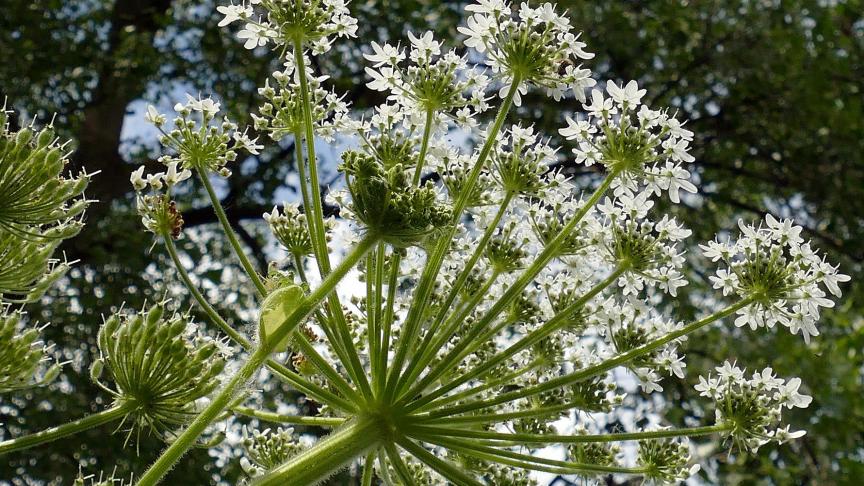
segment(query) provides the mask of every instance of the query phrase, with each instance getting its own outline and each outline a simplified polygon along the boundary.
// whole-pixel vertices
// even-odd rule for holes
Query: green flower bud
[[[404,247],[416,245],[436,230],[450,223],[451,210],[439,202],[435,191],[431,183],[421,187],[415,187],[405,173],[401,164],[388,169],[373,156],[355,151],[345,151],[341,170],[345,173],[352,199],[351,209],[356,216],[368,229],[395,246]]]
[[[21,324],[22,312],[11,312],[7,309],[3,309],[0,313],[0,393],[44,385],[50,383],[59,375],[59,365],[53,365],[46,370],[42,371],[42,363],[48,359],[45,355],[46,349],[42,342],[38,340],[39,332],[35,329],[22,330]]]
[[[219,385],[219,375],[224,368],[224,358],[211,340],[190,335],[189,331],[190,321],[187,315],[164,316],[164,307],[157,305],[144,314],[119,314],[111,316],[100,329],[98,340],[103,359],[91,368],[91,377],[99,381],[104,366],[115,385],[113,389],[101,385],[114,396],[115,404],[130,404],[134,407],[130,414],[134,427],[140,430],[147,427],[159,435],[174,427],[185,424],[196,412],[195,401],[208,395]]]

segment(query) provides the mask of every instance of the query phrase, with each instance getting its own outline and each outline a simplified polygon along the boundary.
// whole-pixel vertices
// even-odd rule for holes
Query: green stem
[[[359,416],[345,424],[310,448],[252,482],[256,486],[273,486],[318,484],[321,480],[330,476],[383,441],[385,436],[385,429],[380,422],[367,417]]]
[[[406,383],[411,383],[436,355],[441,346],[448,341],[454,329],[446,326],[442,333],[437,333],[438,329],[475,266],[485,250],[488,243],[498,226],[515,194],[508,191],[503,198],[495,215],[484,232],[475,250],[453,284],[433,323],[419,348],[422,352],[410,361],[401,381],[397,387],[397,394],[401,392]],[[432,341],[435,337],[439,338],[433,345]]]
[[[384,447],[390,462],[393,466],[403,486],[417,486],[405,463],[395,446],[392,442],[385,442]]]
[[[231,339],[248,351],[252,349],[252,343],[244,336],[229,325],[209,303],[194,284],[185,268],[180,261],[176,246],[170,235],[162,234],[163,239],[170,257],[181,280],[201,308],[214,324]],[[303,393],[324,403],[328,403],[344,411],[354,411],[355,407],[349,402],[321,387],[311,382],[272,359],[268,359],[264,364],[279,378],[290,384]]]
[[[726,317],[747,306],[752,302],[752,298],[747,298],[724,309],[655,340],[597,364],[558,378],[555,378],[541,384],[502,394],[494,398],[440,410],[429,414],[430,417],[443,417],[489,407],[574,384],[589,379],[626,363],[655,350],[660,347],[706,326],[715,321]]]
[[[189,425],[144,474],[139,481],[139,486],[154,486],[195,442],[197,438],[222,412],[233,400],[238,391],[264,363],[278,343],[295,330],[298,325],[311,314],[316,306],[333,291],[341,280],[377,241],[377,236],[367,235],[347,255],[334,272],[328,275],[317,289],[307,296],[266,341],[260,344],[258,348],[243,365],[237,373],[228,381],[205,409]]]
[[[444,231],[428,260],[414,294],[413,304],[409,310],[404,327],[404,332],[400,337],[395,356],[387,379],[387,393],[391,396],[395,394],[395,386],[403,367],[406,354],[415,344],[421,318],[425,312],[427,304],[442,264],[453,240],[460,219],[487,159],[497,141],[498,134],[503,125],[521,81],[517,76],[513,81],[512,85],[501,106],[494,122],[488,133],[487,138],[463,188],[463,192],[458,197],[453,207],[453,218],[450,227]]]
[[[232,407],[232,411],[238,414],[269,422],[326,427],[332,427],[341,425],[348,419],[336,417],[320,417],[300,416],[286,415],[270,412],[263,411],[243,406]]]
[[[644,468],[630,468],[577,463],[553,460],[531,455],[520,454],[512,451],[490,447],[467,440],[455,440],[437,436],[424,436],[422,440],[471,455],[482,459],[514,466],[519,468],[564,474],[607,474],[611,473],[632,474],[643,474],[648,470]]]
[[[336,389],[353,402],[358,402],[361,397],[339,373],[334,369],[332,365],[323,358],[307,339],[305,335],[300,332],[295,333],[292,343],[326,378]]]
[[[304,125],[307,161],[309,166],[309,171],[312,206],[313,214],[307,214],[307,218],[315,218],[315,222],[312,240],[316,258],[323,279],[331,270],[331,268],[324,229],[324,221],[321,192],[317,168],[317,160],[314,139],[314,130],[308,82],[303,51],[303,37],[297,37],[294,41],[294,52],[295,64],[300,84],[300,90],[304,120]],[[369,399],[373,398],[372,393],[362,364],[353,343],[338,295],[334,294],[328,296],[328,308],[336,328],[336,333],[341,338],[343,350],[347,353],[347,359],[343,360],[343,364],[351,377],[358,386],[362,394]]]
[[[482,430],[471,430],[419,425],[411,425],[405,432],[409,434],[413,432],[420,433],[425,435],[457,437],[475,439],[513,441],[525,444],[563,444],[586,443],[603,443],[629,441],[636,441],[665,438],[691,437],[707,435],[732,430],[733,424],[718,424],[712,426],[708,426],[640,432],[574,435],[544,434],[518,433],[506,433]]]
[[[441,459],[407,438],[403,438],[398,441],[399,445],[418,459],[436,471],[453,484],[469,486],[483,486],[483,484],[463,471],[464,470],[451,463]]]
[[[122,418],[136,408],[132,402],[127,402],[87,416],[69,423],[24,436],[0,442],[0,455],[29,448],[60,439]]]
[[[573,303],[568,306],[539,328],[533,331],[500,353],[495,355],[465,374],[419,400],[406,409],[410,411],[428,403],[476,377],[488,372],[523,350],[532,346],[559,329],[561,325],[567,322],[568,317],[613,283],[627,270],[623,266],[615,269],[607,278],[600,282]],[[492,336],[483,336],[477,341],[481,343]]]
[[[413,178],[413,185],[419,185],[428,148],[435,111],[432,109],[427,109],[423,137],[421,141],[421,146],[417,164]]]
[[[480,346],[485,340],[478,339],[486,329],[514,300],[520,296],[523,290],[546,266],[557,254],[565,240],[591,208],[596,204],[609,188],[618,175],[617,170],[609,173],[601,184],[553,240],[549,242],[540,254],[532,263],[508,288],[504,293],[487,312],[453,348],[426,376],[407,393],[403,395],[409,397],[415,395],[418,390],[422,390],[447,370],[452,368],[460,360],[470,352],[469,346]],[[492,336],[508,323],[504,322],[485,334]]]
[[[388,294],[382,324],[382,331],[381,346],[378,369],[379,371],[374,377],[377,382],[377,390],[383,390],[386,381],[387,363],[390,345],[390,338],[394,319],[395,305],[395,299],[401,262],[401,254],[397,251],[393,251],[392,254],[390,273],[388,280]]]
[[[373,451],[367,454],[364,464],[361,480],[361,486],[372,486],[374,478],[374,470],[375,452]]]
[[[514,379],[519,377],[545,364],[545,360],[541,358],[535,358],[532,362],[522,368],[497,378],[483,381],[482,385],[467,389],[459,393],[441,398],[426,404],[417,407],[413,407],[414,403],[411,404],[412,409],[415,413],[431,409],[440,408],[444,405],[463,400],[489,389],[508,384]]]
[[[564,403],[566,404],[555,405],[535,408],[506,413],[500,413],[473,415],[453,417],[447,417],[439,419],[435,419],[428,423],[433,423],[438,425],[485,423],[488,424],[506,422],[514,419],[540,417],[547,417],[571,410],[578,407],[579,403]]]
[[[260,296],[266,296],[267,292],[259,275],[249,260],[240,244],[215,192],[204,169],[201,168],[195,171],[205,188],[218,219],[228,240],[246,273],[251,280]]]

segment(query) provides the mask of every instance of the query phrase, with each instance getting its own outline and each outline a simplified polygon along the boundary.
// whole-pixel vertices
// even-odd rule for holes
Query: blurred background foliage
[[[864,6],[861,1],[817,0],[561,1],[597,58],[588,63],[599,81],[636,79],[648,92],[649,105],[677,110],[695,133],[693,172],[701,191],[671,210],[694,231],[693,243],[712,238],[718,229],[733,229],[738,218],[757,219],[767,213],[796,219],[811,239],[854,278],[839,306],[822,319],[821,335],[809,344],[781,330],[742,331],[727,325],[696,336],[687,346],[689,383],[668,380],[663,395],[670,423],[682,424],[703,413],[692,387],[694,379],[728,357],[750,367],[773,366],[779,374],[801,376],[815,402],[792,417],[794,427],[809,431],[803,439],[748,459],[715,452],[711,442],[698,444],[697,453],[709,459],[700,479],[711,484],[862,484],[864,471],[864,286],[861,282],[864,245]],[[34,431],[98,410],[108,398],[90,383],[87,372],[102,316],[124,305],[139,308],[146,302],[172,295],[179,306],[189,306],[165,255],[142,230],[133,207],[128,175],[139,164],[154,165],[158,147],[141,114],[149,102],[166,110],[186,92],[215,96],[242,125],[259,102],[255,88],[278,66],[270,52],[246,52],[227,30],[217,27],[219,0],[4,0],[0,26],[0,92],[26,125],[35,116],[44,124],[56,113],[55,127],[77,147],[73,164],[101,173],[94,178],[87,195],[100,201],[89,210],[86,230],[64,248],[68,258],[79,260],[73,271],[44,300],[27,308],[32,321],[52,322],[43,333],[68,364],[55,386],[0,397],[0,420],[11,435]],[[342,43],[316,64],[358,109],[384,101],[364,87],[362,46],[373,40],[403,39],[406,30],[433,30],[452,39],[464,2],[430,0],[356,0],[350,6],[360,24],[359,38]],[[126,436],[107,427],[1,459],[0,478],[12,484],[69,484],[79,470],[115,464],[118,476],[141,472],[163,445],[146,437],[122,450]],[[220,189],[229,217],[263,269],[272,253],[259,217],[274,204],[293,197],[293,146],[282,143],[234,167],[234,176]],[[248,315],[252,298],[215,226],[215,218],[195,185],[181,198],[187,231],[180,244],[211,299],[237,323]],[[236,483],[241,476],[236,458],[224,450],[214,458],[204,448],[193,452],[171,473],[172,484]],[[576,101],[555,102],[535,94],[525,98],[518,114],[554,137],[566,114],[578,109]],[[708,286],[697,260],[687,293],[667,306],[684,320],[698,311]],[[295,399],[276,383],[262,395],[270,406]],[[578,184],[597,176],[593,171],[561,161]],[[338,184],[332,165],[324,170],[326,185]],[[334,484],[354,484],[346,472],[330,481]]]

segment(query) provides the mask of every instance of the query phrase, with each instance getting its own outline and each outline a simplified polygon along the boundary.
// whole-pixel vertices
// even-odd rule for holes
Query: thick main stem
[[[385,425],[372,417],[358,416],[338,429],[315,445],[259,478],[253,484],[257,486],[303,485],[316,484],[347,466],[354,459],[358,458],[383,441],[389,433]]]
[[[95,413],[66,424],[54,427],[28,435],[0,442],[0,455],[25,449],[60,439],[119,419],[135,409],[133,402],[126,403],[114,406],[101,412]]]

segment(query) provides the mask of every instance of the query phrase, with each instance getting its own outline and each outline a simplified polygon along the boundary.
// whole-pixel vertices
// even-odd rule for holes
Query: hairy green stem
[[[577,463],[548,459],[536,456],[517,453],[512,451],[478,444],[469,440],[458,440],[437,436],[424,436],[423,440],[471,455],[485,460],[489,460],[521,468],[564,474],[608,474],[612,473],[631,474],[644,474],[648,470],[644,468],[633,468]],[[548,469],[550,466],[557,469]]]
[[[390,462],[393,466],[403,486],[417,486],[417,485],[395,446],[392,442],[385,442],[384,447]]]
[[[419,185],[421,180],[422,172],[429,144],[432,126],[434,121],[435,110],[427,108],[424,130],[421,142],[421,146],[415,171],[413,177],[413,185]]]
[[[229,325],[209,303],[194,284],[185,268],[180,260],[176,246],[170,235],[162,234],[169,255],[181,280],[198,304],[213,323],[232,340],[248,351],[252,349],[252,342]],[[355,407],[351,403],[323,388],[311,382],[272,359],[268,359],[265,364],[276,376],[293,386],[300,391],[317,400],[328,403],[344,411],[354,411]]]
[[[315,218],[314,232],[312,241],[322,278],[326,277],[331,268],[324,229],[324,221],[321,192],[317,168],[317,159],[314,140],[314,128],[305,61],[303,54],[303,38],[298,36],[294,41],[294,52],[295,64],[300,84],[300,91],[304,121],[304,135],[309,172],[312,206],[312,214],[307,214],[307,218]],[[338,336],[341,338],[343,350],[347,353],[347,359],[342,362],[363,395],[368,399],[372,399],[372,392],[363,367],[353,343],[338,295],[334,293],[328,296],[328,308]]]
[[[601,184],[581,207],[557,236],[549,242],[540,254],[507,289],[504,293],[487,312],[438,364],[423,379],[402,396],[411,397],[431,383],[447,370],[450,369],[469,353],[472,345],[476,348],[482,345],[485,340],[478,339],[484,331],[522,292],[557,254],[561,246],[570,233],[588,212],[600,200],[620,172],[614,171],[609,173]],[[487,336],[491,336],[498,332],[507,322],[493,328],[491,332],[487,332]]]
[[[234,406],[231,410],[237,414],[259,419],[268,422],[313,426],[328,427],[332,427],[341,425],[348,419],[336,417],[316,417],[287,415],[264,411],[259,410],[243,406]]]
[[[591,378],[624,364],[653,351],[660,347],[706,326],[715,321],[726,317],[747,306],[752,302],[752,298],[747,298],[662,337],[614,357],[594,365],[558,378],[555,378],[541,384],[502,394],[494,398],[448,408],[430,413],[429,417],[443,417],[480,409],[504,403],[574,384]]]
[[[66,424],[49,428],[39,432],[0,442],[0,455],[18,451],[50,442],[121,419],[136,408],[133,402],[125,402]]]
[[[211,201],[211,204],[218,219],[229,242],[246,273],[254,285],[260,296],[266,296],[267,292],[259,275],[247,257],[226,215],[204,169],[200,168],[195,171],[204,186]]]
[[[517,75],[499,110],[475,164],[466,182],[453,207],[453,218],[450,226],[440,237],[424,268],[420,281],[414,293],[413,303],[406,319],[403,333],[400,337],[396,352],[388,377],[385,395],[391,398],[395,396],[397,381],[402,370],[406,356],[415,343],[421,318],[424,313],[436,279],[453,239],[460,219],[487,159],[496,143],[498,134],[501,130],[521,81]]]
[[[449,462],[439,458],[421,446],[406,438],[402,438],[397,441],[400,446],[431,468],[435,470],[453,484],[464,486],[483,486],[483,484],[468,474],[461,468]]]
[[[368,453],[365,460],[362,473],[361,480],[361,486],[372,486],[374,478],[374,467],[375,455],[374,451]]]
[[[495,215],[484,232],[475,250],[454,282],[423,341],[419,347],[421,351],[419,355],[415,354],[414,359],[410,360],[402,379],[397,387],[397,394],[401,392],[406,383],[409,383],[416,378],[434,357],[442,345],[446,343],[454,329],[446,325],[442,332],[438,333],[438,328],[444,320],[450,308],[485,250],[488,243],[498,226],[515,194],[508,191],[503,198]],[[438,338],[434,343],[432,338]],[[455,326],[460,324],[457,320]]]
[[[638,441],[654,439],[701,436],[732,430],[733,424],[718,424],[711,426],[660,430],[643,432],[572,435],[517,433],[506,433],[482,430],[471,430],[437,426],[411,425],[405,430],[408,435],[413,432],[425,434],[425,436],[436,435],[477,439],[513,441],[525,444],[563,444],[586,443],[603,443],[629,441]]]
[[[337,472],[351,462],[382,442],[388,433],[380,422],[369,417],[359,416],[344,424],[312,447],[307,449],[287,462],[273,469],[252,483],[256,486],[310,485],[316,484]]]
[[[480,365],[456,379],[443,386],[409,406],[407,410],[411,411],[441,396],[463,384],[494,369],[516,354],[532,346],[559,329],[561,325],[565,324],[569,316],[587,303],[614,282],[626,271],[626,267],[618,266],[610,275],[587,292],[576,301],[568,306],[539,328],[533,331],[503,351],[493,356]],[[478,341],[483,342],[489,337],[483,336]]]

